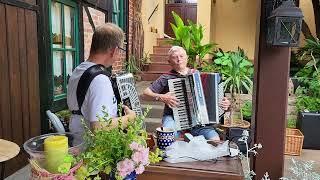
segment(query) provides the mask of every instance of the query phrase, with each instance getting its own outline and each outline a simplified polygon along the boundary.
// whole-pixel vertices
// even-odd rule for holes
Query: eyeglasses
[[[122,48],[123,47],[118,46],[119,49],[126,52],[126,49]]]

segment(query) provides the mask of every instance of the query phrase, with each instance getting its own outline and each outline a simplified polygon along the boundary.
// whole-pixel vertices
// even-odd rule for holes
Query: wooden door
[[[170,23],[174,23],[174,19],[172,15],[172,11],[173,11],[179,15],[186,24],[188,19],[194,22],[195,24],[197,21],[197,4],[191,3],[177,3],[175,4],[166,4],[165,7],[165,26],[164,30],[165,34],[169,35],[170,37],[174,37],[174,34],[171,27]]]
[[[172,37],[174,37],[174,34],[171,27],[170,23],[174,23],[174,19],[172,15],[172,11],[173,11],[179,15],[180,17],[184,17],[184,6],[182,6],[179,4],[166,4],[165,7],[165,27],[164,32],[168,35]]]
[[[197,21],[197,5],[195,4],[186,4],[184,9],[185,9],[184,23],[185,21],[186,23],[188,19],[189,20],[193,22],[194,23],[198,22]]]
[[[37,29],[36,0],[18,1],[0,1],[0,82],[1,86],[0,91],[0,138],[15,142],[21,147],[21,151],[19,155],[6,163],[6,175],[9,175],[25,165],[27,162],[26,156],[22,149],[22,145],[27,139],[40,134],[39,92],[38,59]]]

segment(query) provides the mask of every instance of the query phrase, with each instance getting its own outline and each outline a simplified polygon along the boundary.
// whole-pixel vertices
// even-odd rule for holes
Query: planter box
[[[320,129],[319,131],[320,123],[320,113],[313,113],[301,112],[300,114],[299,112],[299,117],[297,123],[297,127],[303,134],[305,138],[304,139],[303,148],[310,149],[320,149]]]
[[[302,146],[304,138],[304,137],[300,130],[298,129],[294,129],[286,128],[285,146],[285,150],[284,154],[289,155],[296,155],[300,156],[302,151]]]

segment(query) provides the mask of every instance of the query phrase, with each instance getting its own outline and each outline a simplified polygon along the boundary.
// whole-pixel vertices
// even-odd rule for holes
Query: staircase
[[[171,68],[167,60],[168,60],[168,58],[167,54],[169,50],[171,47],[172,46],[167,43],[168,39],[164,38],[158,38],[157,41],[157,45],[155,46],[153,46],[153,54],[150,54],[151,64],[149,64],[141,74],[141,80],[144,81],[152,81],[156,80],[159,76],[166,72],[167,72],[172,69]]]
[[[136,85],[137,91],[139,95],[139,97],[143,112],[149,107],[151,108],[147,117],[145,120],[147,132],[155,132],[156,128],[161,126],[161,121],[164,107],[164,103],[158,101],[154,101],[154,99],[147,98],[142,95],[143,94],[143,90],[148,87],[153,82],[151,81],[140,81],[136,83]]]

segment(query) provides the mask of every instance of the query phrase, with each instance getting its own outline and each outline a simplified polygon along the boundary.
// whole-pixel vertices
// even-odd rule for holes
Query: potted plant
[[[193,22],[189,21],[188,20],[188,25],[185,25],[182,19],[176,13],[172,11],[172,14],[175,21],[175,24],[170,23],[175,36],[175,38],[171,40],[170,44],[183,47],[185,49],[188,56],[188,65],[193,68],[201,68],[205,61],[202,59],[208,54],[210,54],[213,50],[215,46],[215,44],[211,43],[206,44],[202,44],[203,36],[203,27],[202,25],[194,24]]]
[[[131,55],[128,59],[125,64],[125,71],[129,73],[132,73],[137,81],[138,80],[140,79],[140,76],[138,76],[138,73],[141,71],[137,64],[135,56]]]
[[[85,165],[77,172],[77,179],[85,179],[93,175],[98,176],[102,174],[108,174],[110,179],[135,179],[137,175],[142,173],[145,167],[151,163],[159,162],[162,159],[158,157],[159,153],[159,150],[150,153],[146,143],[147,133],[143,128],[143,121],[147,113],[142,116],[138,116],[134,121],[129,122],[126,128],[123,128],[120,119],[118,126],[112,129],[104,129],[92,131],[86,126],[85,127],[86,131],[85,140],[87,148],[81,156]],[[104,109],[104,117],[99,117],[99,121],[103,121],[111,123],[111,121]]]
[[[142,65],[141,70],[144,71],[148,71],[149,70],[149,66],[151,63],[151,59],[148,53],[144,53],[144,55],[141,59],[141,63]]]
[[[62,123],[64,127],[67,132],[69,131],[69,125],[71,114],[71,112],[67,109],[63,110],[62,110],[55,113],[58,117]]]
[[[251,79],[253,74],[253,65],[244,52],[240,47],[236,52],[224,52],[220,50],[216,53],[216,57],[215,58],[214,63],[218,70],[222,74],[222,78],[224,85],[224,89],[229,91],[231,95],[231,118],[229,124],[232,126],[241,126],[246,122],[243,122],[243,113],[241,107],[240,95],[244,93],[244,89],[250,94],[252,94],[253,83]]]

